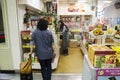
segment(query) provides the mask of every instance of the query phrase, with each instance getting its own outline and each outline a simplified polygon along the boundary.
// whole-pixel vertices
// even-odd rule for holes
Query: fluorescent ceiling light
[[[102,1],[105,3],[111,3],[113,1]]]
[[[86,0],[78,0],[77,2],[79,3],[80,2],[86,2]]]

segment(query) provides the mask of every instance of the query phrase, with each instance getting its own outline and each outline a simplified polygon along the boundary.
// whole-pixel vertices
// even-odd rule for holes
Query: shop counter
[[[84,55],[88,53],[86,48],[85,45],[84,45],[82,40],[80,40],[80,48],[83,54]]]
[[[82,76],[83,74],[82,80],[96,80],[96,71],[97,69],[92,66],[89,59],[87,54],[85,54],[84,57],[83,67],[83,71]]]
[[[82,75],[82,80],[120,80],[120,68],[95,68],[92,66],[87,54],[84,55],[83,69],[83,74],[82,72],[83,77]]]

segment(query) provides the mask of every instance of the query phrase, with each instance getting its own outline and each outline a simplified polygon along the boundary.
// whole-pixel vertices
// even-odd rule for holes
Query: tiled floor
[[[69,50],[69,54],[70,55],[66,56],[61,55],[60,58],[59,63],[57,69],[53,72],[52,76],[52,80],[82,80],[82,74],[81,76],[82,71],[83,57],[81,52],[79,48],[70,48]],[[0,72],[0,80],[20,80],[20,74],[1,74]],[[37,72],[36,72],[34,73],[33,74],[33,80],[42,80],[42,78],[41,73]]]
[[[68,50],[69,54],[68,56],[65,56],[61,54],[59,60],[57,68],[54,72],[57,73],[77,73],[75,74],[80,73],[82,73],[83,65],[83,56],[81,52],[79,47],[74,47],[76,48],[69,48],[69,52]]]
[[[52,76],[52,80],[82,80],[82,78],[81,74],[53,74]],[[1,74],[0,72],[0,80],[20,80],[20,78],[19,74]],[[41,74],[39,73],[34,73],[33,76],[34,79],[32,80],[42,80]]]

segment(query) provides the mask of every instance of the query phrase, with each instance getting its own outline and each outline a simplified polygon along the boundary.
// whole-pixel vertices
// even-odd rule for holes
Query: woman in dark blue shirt
[[[54,53],[54,49],[53,51],[54,47],[53,49],[54,40],[52,35],[52,31],[51,33],[48,29],[47,31],[48,26],[48,22],[46,20],[42,19],[38,22],[37,28],[32,34],[32,36],[31,45],[35,45],[35,55],[38,57],[41,68],[41,72],[42,74],[43,80],[51,80],[52,67],[51,66],[52,60]],[[33,51],[33,47],[31,47],[30,54],[31,55]]]

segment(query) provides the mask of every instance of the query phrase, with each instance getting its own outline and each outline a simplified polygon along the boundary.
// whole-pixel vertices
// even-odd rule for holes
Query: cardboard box
[[[74,39],[71,39],[69,45],[69,47],[77,47],[78,45],[78,41]]]
[[[88,56],[90,60],[90,61],[93,66],[98,68],[105,67],[106,64],[106,67],[110,68],[115,67],[115,51],[106,46],[100,45],[89,45],[88,50]],[[112,59],[110,58],[112,57],[113,58],[114,57],[113,63],[109,63],[108,58]]]

